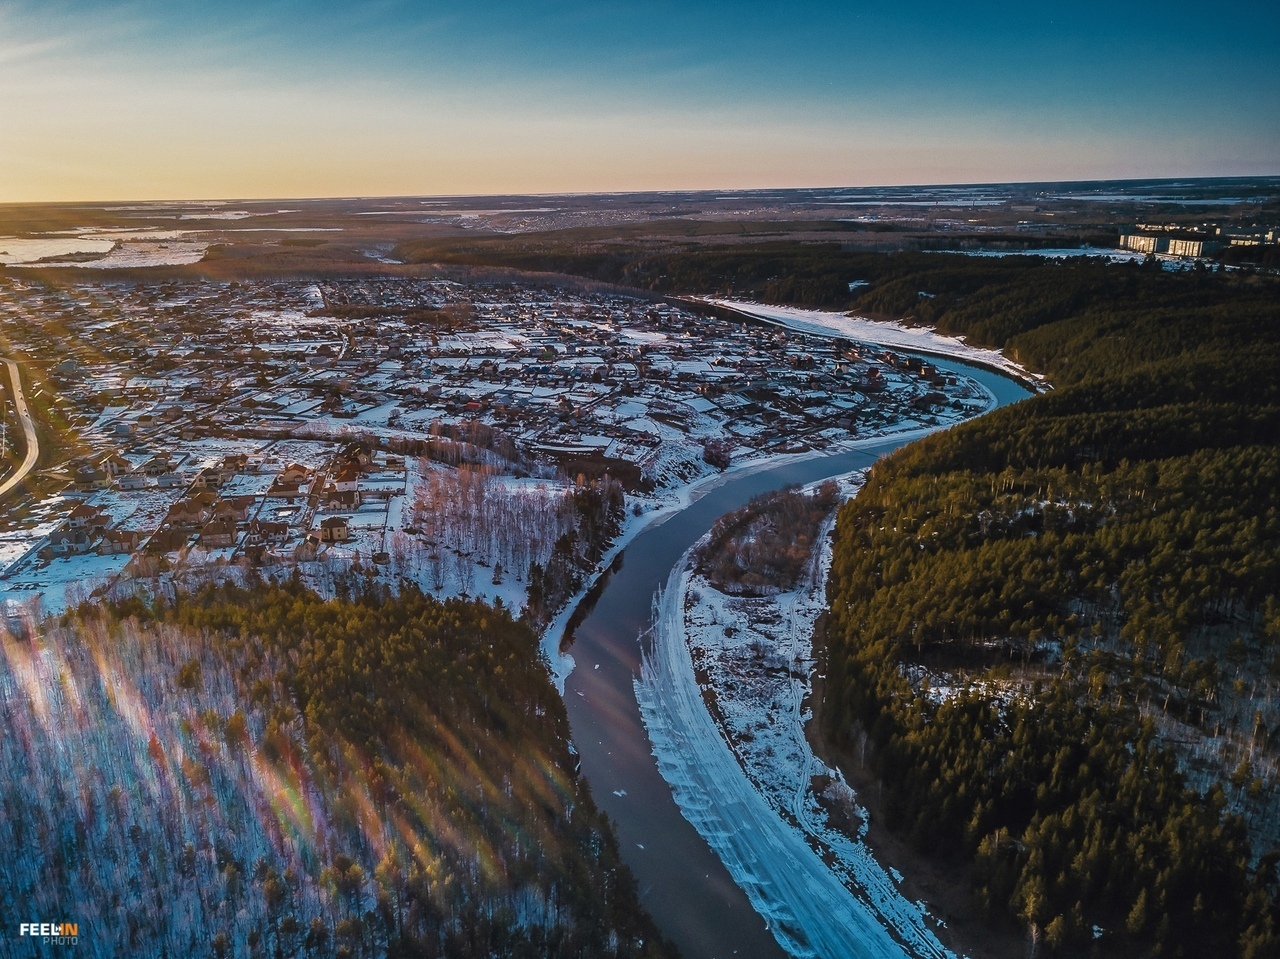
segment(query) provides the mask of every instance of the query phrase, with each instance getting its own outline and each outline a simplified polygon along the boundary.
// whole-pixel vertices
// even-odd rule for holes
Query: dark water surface
[[[678,559],[721,515],[746,503],[751,497],[792,484],[806,484],[866,467],[906,442],[889,437],[860,449],[778,466],[729,480],[659,526],[644,531],[625,549],[614,569],[589,600],[569,651],[577,663],[566,683],[565,696],[574,742],[596,802],[614,821],[623,857],[638,879],[643,904],[687,959],[722,957],[781,957],[785,955],[711,848],[681,814],[657,768],[634,694],[633,681],[640,669],[640,634],[650,628],[654,591],[666,581]],[[976,379],[995,395],[1000,406],[1031,395],[1019,383],[998,373],[957,361],[929,358],[937,367]]]

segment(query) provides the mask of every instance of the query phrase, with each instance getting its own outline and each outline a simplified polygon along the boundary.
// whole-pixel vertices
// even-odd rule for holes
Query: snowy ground
[[[123,243],[100,259],[86,261],[76,265],[84,268],[113,269],[191,264],[200,261],[203,257],[209,244],[203,241],[147,240],[134,240]],[[42,265],[57,266],[56,262]]]
[[[1040,380],[1040,376],[1031,373],[998,351],[970,346],[961,338],[942,335],[929,327],[910,327],[898,322],[877,321],[836,312],[813,310],[724,299],[707,298],[707,302],[781,324],[801,332],[842,336],[857,341],[898,349],[948,356],[998,369],[1024,380]]]
[[[635,690],[658,764],[685,816],[713,847],[784,949],[796,957],[940,957],[953,955],[937,940],[923,905],[905,900],[891,875],[877,863],[864,843],[838,832],[829,822],[827,809],[864,823],[866,816],[839,775],[816,759],[805,741],[803,703],[809,689],[812,625],[824,606],[823,587],[831,552],[824,544],[803,587],[765,600],[731,600],[693,577],[690,553],[678,564],[657,604],[653,634]],[[722,725],[711,717],[699,681],[699,673],[708,676]],[[815,782],[822,788],[824,803],[814,793]]]
[[[186,264],[197,262],[205,255],[209,242],[176,238],[181,231],[158,231],[153,234],[107,234],[74,237],[24,238],[0,237],[0,263],[30,267],[59,267],[74,266],[80,268],[107,269]],[[74,261],[56,259],[94,253],[98,258]]]

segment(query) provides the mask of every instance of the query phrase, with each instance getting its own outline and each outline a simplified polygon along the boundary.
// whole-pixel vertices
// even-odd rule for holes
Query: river
[[[723,514],[742,505],[756,495],[792,484],[804,484],[867,467],[909,440],[890,436],[861,442],[858,448],[732,477],[665,522],[641,533],[625,550],[579,613],[584,614],[574,632],[572,650],[576,666],[566,682],[565,696],[574,743],[597,804],[614,820],[622,855],[638,880],[642,901],[666,936],[678,945],[686,959],[717,959],[721,957],[784,957],[784,953],[714,852],[682,815],[657,767],[635,697],[633,679],[640,672],[640,635],[651,626],[653,595],[685,551]],[[930,356],[929,361],[942,370],[968,376],[989,390],[1001,406],[1031,395],[1019,382],[998,373],[958,361]]]

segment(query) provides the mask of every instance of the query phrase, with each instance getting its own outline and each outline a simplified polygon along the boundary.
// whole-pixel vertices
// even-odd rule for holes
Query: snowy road
[[[26,448],[26,456],[13,475],[0,485],[0,499],[23,482],[34,467],[39,457],[39,444],[31,414],[22,388],[19,367],[15,361],[5,358],[0,358],[2,362],[8,366],[14,399],[15,410],[24,432]]]

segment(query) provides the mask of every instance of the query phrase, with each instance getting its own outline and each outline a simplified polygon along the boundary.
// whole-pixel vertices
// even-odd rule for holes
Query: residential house
[[[363,443],[350,443],[339,453],[339,459],[345,462],[354,463],[361,471],[369,468],[372,459],[370,451]]]
[[[211,467],[203,467],[197,473],[192,482],[192,487],[199,490],[210,489],[215,489],[221,486],[223,481],[222,471]]]
[[[90,535],[82,529],[73,529],[65,526],[50,536],[47,549],[52,556],[80,555],[89,551],[91,540]]]
[[[158,477],[172,471],[173,464],[167,453],[159,453],[154,455],[139,467],[139,470],[149,476]]]
[[[74,476],[76,484],[83,487],[104,487],[109,484],[110,479],[106,473],[93,464],[86,462],[76,467]]]
[[[321,542],[327,543],[346,542],[350,537],[349,523],[345,517],[338,516],[327,518],[321,521],[319,532],[319,538]]]
[[[233,546],[236,540],[236,526],[233,521],[222,519],[214,519],[205,524],[201,530],[200,537],[201,545],[208,549],[223,548]]]
[[[224,457],[220,468],[221,480],[220,484],[225,482],[238,473],[243,471],[247,468],[249,459],[248,454],[229,454]]]
[[[268,497],[284,499],[290,502],[308,495],[312,477],[311,472],[305,467],[295,464],[291,464],[279,473],[267,493]]]
[[[97,547],[99,553],[106,554],[115,554],[130,553],[136,550],[141,539],[141,535],[137,530],[109,529],[104,531],[103,536]]]
[[[211,512],[210,507],[197,501],[192,496],[179,501],[171,506],[166,517],[168,523],[177,527],[191,527],[203,525],[210,518]]]
[[[275,482],[282,486],[298,485],[308,480],[312,473],[306,466],[294,463],[285,467],[278,475]]]
[[[133,469],[133,464],[118,453],[112,452],[99,461],[99,467],[107,476],[116,477],[131,473]]]
[[[333,489],[340,492],[357,490],[361,473],[360,469],[349,463],[341,468],[334,476],[331,482]]]
[[[282,543],[288,538],[289,530],[287,523],[262,520],[255,520],[250,523],[248,533],[247,542],[253,544]]]
[[[363,498],[358,487],[361,474],[358,468],[351,463],[347,463],[336,473],[324,492],[323,503],[327,509],[355,509],[359,507]]]
[[[214,503],[211,513],[212,519],[222,519],[237,523],[242,523],[247,521],[249,513],[255,502],[254,496],[249,495],[222,498]]]
[[[70,514],[67,523],[68,527],[73,530],[83,530],[92,535],[100,532],[109,525],[109,519],[98,506],[82,503],[74,508]]]

